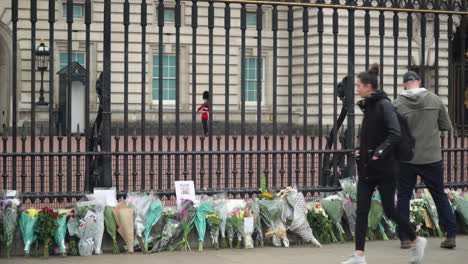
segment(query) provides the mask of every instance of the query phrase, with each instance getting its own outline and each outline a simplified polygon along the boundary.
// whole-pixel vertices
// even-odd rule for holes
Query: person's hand
[[[379,157],[374,155],[372,158],[372,160],[377,160],[381,158]]]
[[[355,152],[355,156],[358,157],[360,156],[360,151],[358,148]]]

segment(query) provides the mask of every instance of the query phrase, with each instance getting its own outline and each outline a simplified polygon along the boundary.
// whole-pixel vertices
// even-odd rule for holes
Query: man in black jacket
[[[364,249],[366,233],[368,228],[368,217],[372,196],[377,187],[380,194],[383,208],[386,215],[397,223],[400,229],[408,234],[412,246],[411,255],[411,263],[419,263],[423,257],[427,242],[426,238],[418,237],[408,221],[399,214],[394,205],[394,200],[397,172],[399,164],[395,157],[393,149],[395,145],[399,143],[401,137],[400,126],[395,109],[385,93],[378,89],[378,65],[374,64],[369,71],[359,74],[357,82],[357,93],[364,99],[358,103],[364,114],[361,129],[359,150],[357,150],[359,179],[357,186],[357,214],[355,235],[356,251],[351,258],[341,264],[366,264]]]

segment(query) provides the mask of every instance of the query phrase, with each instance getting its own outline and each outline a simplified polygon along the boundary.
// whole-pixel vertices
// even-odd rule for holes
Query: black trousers
[[[356,250],[360,250],[364,251],[365,245],[365,239],[368,228],[368,216],[370,208],[372,196],[376,187],[380,194],[383,208],[386,216],[397,223],[400,230],[406,233],[411,241],[416,240],[416,234],[408,220],[401,216],[396,209],[394,204],[395,190],[395,185],[396,185],[394,177],[386,175],[388,177],[376,178],[370,178],[367,180],[359,180],[357,187],[357,214],[355,235],[356,237]]]
[[[205,137],[206,136],[208,136],[208,119],[202,119],[203,129]]]

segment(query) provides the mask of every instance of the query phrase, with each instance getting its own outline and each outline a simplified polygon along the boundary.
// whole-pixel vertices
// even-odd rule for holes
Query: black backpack
[[[409,161],[414,158],[415,139],[412,135],[408,124],[407,118],[403,115],[396,111],[397,116],[400,126],[401,133],[401,137],[400,142],[396,145],[395,150],[395,154],[397,159],[401,161]]]

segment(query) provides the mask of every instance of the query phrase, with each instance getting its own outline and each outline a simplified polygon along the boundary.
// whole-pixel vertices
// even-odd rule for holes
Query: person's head
[[[367,98],[371,94],[375,93],[378,88],[378,83],[379,65],[377,64],[373,64],[368,71],[362,72],[359,74],[357,79],[356,86],[356,91],[359,96],[363,98]]]
[[[405,90],[409,90],[413,89],[420,88],[421,84],[420,78],[418,74],[416,72],[412,71],[408,71],[403,77],[403,85]]]

